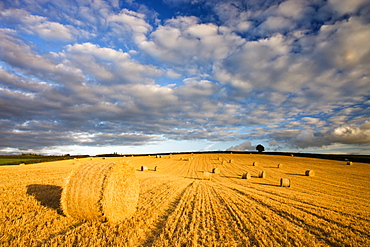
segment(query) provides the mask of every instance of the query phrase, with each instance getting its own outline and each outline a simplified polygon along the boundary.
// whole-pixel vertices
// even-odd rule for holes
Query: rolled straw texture
[[[306,176],[315,176],[315,171],[313,170],[306,170],[305,173]]]
[[[211,178],[211,173],[209,172],[203,172],[202,180],[210,180]]]
[[[280,186],[283,187],[291,187],[290,179],[288,178],[281,178],[280,181]]]
[[[216,174],[219,174],[220,173],[220,169],[218,168],[213,168],[212,172]]]
[[[135,173],[135,169],[127,164],[123,163],[100,162],[98,163],[87,163],[79,165],[70,175],[63,190],[61,198],[61,203],[63,211],[67,216],[83,220],[97,220],[102,221],[107,220],[113,222],[119,222],[132,215],[136,210],[139,193],[139,183]]]
[[[251,178],[251,174],[248,172],[246,172],[242,174],[242,179],[250,179]]]

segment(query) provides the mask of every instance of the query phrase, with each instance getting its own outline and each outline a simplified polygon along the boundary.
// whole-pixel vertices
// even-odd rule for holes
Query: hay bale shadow
[[[236,178],[236,179],[240,178],[241,175],[237,175],[239,176],[221,176],[219,177],[228,178]]]
[[[263,185],[267,186],[280,187],[279,185],[264,183],[260,183],[256,182],[253,184]]]
[[[305,174],[291,173],[284,173],[287,175],[300,176],[307,176]]]
[[[27,185],[27,194],[32,196],[41,203],[42,206],[50,208],[56,210],[58,214],[63,215],[64,215],[62,210],[61,207],[60,202],[62,191],[62,187],[53,185],[33,184],[29,185]]]

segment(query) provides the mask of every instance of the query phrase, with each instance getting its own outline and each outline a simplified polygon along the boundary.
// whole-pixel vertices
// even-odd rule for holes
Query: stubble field
[[[158,159],[154,156],[146,157],[106,158],[104,162],[111,161],[126,160],[137,169],[136,174],[140,182],[140,192],[137,212],[130,218],[118,224],[107,222],[84,222],[64,216],[59,203],[65,180],[78,163],[103,161],[101,158],[62,161],[20,166],[0,166],[0,246],[370,246],[370,164],[355,163],[349,167],[344,161],[337,161],[309,158],[248,154],[196,154],[164,156]],[[211,180],[202,180],[203,171],[212,171],[216,166],[220,169],[220,174],[212,174]],[[291,179],[291,188],[279,187],[279,181],[282,177]],[[251,172],[251,179],[240,179],[243,172]],[[304,176],[306,170],[314,170],[316,175],[312,177]],[[258,178],[259,171],[266,171],[266,178]],[[140,171],[140,166],[146,166],[150,169],[145,172]],[[232,163],[222,163],[220,159],[227,161],[233,159]],[[153,171],[155,166],[160,167],[159,171]],[[258,166],[252,166],[252,162],[258,162]],[[279,163],[284,165],[280,168],[276,168]]]

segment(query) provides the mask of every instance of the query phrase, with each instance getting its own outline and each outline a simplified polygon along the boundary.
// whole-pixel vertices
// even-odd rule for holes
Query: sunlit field
[[[252,154],[226,154],[166,155],[159,159],[155,156],[116,158],[106,158],[104,162],[125,160],[135,167],[140,183],[139,201],[136,214],[120,223],[102,222],[86,222],[67,217],[63,213],[60,204],[60,198],[66,178],[78,163],[103,161],[99,158],[61,161],[19,166],[0,166],[0,246],[370,246],[370,164],[358,163],[347,165],[345,161],[336,161],[320,159]],[[220,174],[213,173],[210,180],[202,180],[204,170],[210,172],[216,167],[220,169]],[[280,187],[280,178],[290,178],[291,187]],[[315,176],[305,176],[305,170],[315,170]],[[245,172],[251,173],[251,179],[240,179]],[[258,178],[259,171],[266,171],[266,178]],[[147,166],[149,171],[140,171],[141,166]],[[252,162],[257,162],[257,166],[252,166]],[[161,169],[154,171],[155,166]]]

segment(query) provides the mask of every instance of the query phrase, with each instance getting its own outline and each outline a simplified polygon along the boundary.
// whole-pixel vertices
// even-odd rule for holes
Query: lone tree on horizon
[[[263,147],[261,144],[258,144],[256,147],[256,151],[257,149],[259,153],[263,153],[261,152],[265,151],[264,145]]]

